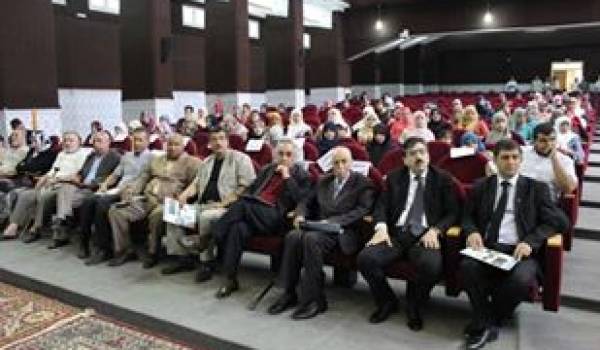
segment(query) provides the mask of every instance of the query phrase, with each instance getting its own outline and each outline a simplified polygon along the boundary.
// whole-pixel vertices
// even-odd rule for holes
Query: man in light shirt
[[[50,213],[56,204],[56,198],[58,186],[61,181],[67,181],[77,174],[91,150],[81,148],[81,136],[76,132],[72,131],[68,131],[63,134],[62,150],[57,157],[52,166],[51,170],[39,179],[34,189],[24,191],[20,193],[17,199],[15,207],[11,215],[10,223],[17,223],[19,227],[25,226],[29,221],[31,214],[33,214],[34,225],[24,234],[22,238],[25,243],[30,243],[40,238],[41,233],[40,231],[44,223],[45,214]]]
[[[564,232],[568,225],[568,220],[562,211],[553,204],[547,186],[543,183],[519,174],[522,158],[521,149],[517,143],[509,139],[502,139],[495,145],[494,158],[499,174],[482,179],[475,184],[466,203],[462,221],[462,232],[466,240],[467,247],[477,250],[487,248],[511,255],[519,261],[509,272],[465,256],[461,263],[461,268],[464,287],[469,297],[472,308],[472,321],[465,329],[466,349],[479,349],[498,337],[498,329],[513,312],[520,302],[528,298],[530,286],[541,273],[537,256],[547,237],[554,233]]]
[[[578,182],[573,159],[563,153],[557,148],[556,135],[556,131],[551,123],[542,123],[535,127],[533,133],[534,143],[532,147],[525,148],[523,152],[523,163],[520,171],[524,175],[545,183],[549,186],[551,197],[557,203],[562,194],[568,194],[572,192],[577,188]]]

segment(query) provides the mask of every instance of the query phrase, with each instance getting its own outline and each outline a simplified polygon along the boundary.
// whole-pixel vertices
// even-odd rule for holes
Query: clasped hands
[[[532,251],[531,247],[528,243],[524,242],[519,242],[516,246],[513,252],[514,259],[521,260],[527,258],[531,255]],[[477,250],[484,248],[483,238],[479,232],[472,232],[467,238],[467,247]]]
[[[419,242],[422,246],[428,249],[440,249],[441,245],[439,240],[440,230],[434,227],[430,227],[427,231],[420,239]],[[386,227],[379,227],[375,232],[373,236],[366,245],[369,246],[373,246],[378,244],[383,243],[391,247],[392,243]]]

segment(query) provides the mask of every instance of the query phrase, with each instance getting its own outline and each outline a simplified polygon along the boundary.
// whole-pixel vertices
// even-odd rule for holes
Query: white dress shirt
[[[549,186],[552,200],[556,203],[560,197],[561,192],[556,183],[556,178],[552,164],[552,160],[550,158],[539,155],[532,146],[524,147],[523,156],[523,162],[521,168],[521,174],[545,183]],[[578,182],[577,176],[575,170],[575,166],[573,160],[569,157],[557,151],[557,155],[559,162],[568,175],[574,182]]]
[[[507,203],[505,212],[501,222],[499,230],[498,243],[502,244],[515,245],[519,242],[519,240],[515,218],[515,199],[516,187],[519,176],[518,174],[508,179],[497,176],[497,188],[494,209],[496,208],[502,194],[502,182],[506,181],[509,183]]]

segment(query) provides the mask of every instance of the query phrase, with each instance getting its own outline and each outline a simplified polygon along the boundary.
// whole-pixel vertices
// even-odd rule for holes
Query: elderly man
[[[144,169],[134,184],[121,193],[121,202],[115,203],[109,210],[109,219],[113,234],[114,248],[116,256],[124,254],[131,254],[130,225],[147,217],[149,232],[147,241],[148,245],[148,254],[144,262],[143,268],[151,268],[158,263],[159,243],[165,231],[165,224],[163,220],[163,205],[166,197],[176,198],[194,179],[200,160],[191,156],[184,152],[184,137],[179,134],[173,134],[168,138],[166,154],[155,157]]]
[[[20,185],[17,175],[17,165],[27,156],[28,148],[25,143],[24,133],[20,130],[14,130],[9,137],[9,147],[0,152],[0,222],[3,224],[8,218],[8,203],[7,198],[9,192]],[[14,239],[16,236],[16,229],[14,232],[10,232],[6,235],[1,235],[0,240],[7,239]]]
[[[120,200],[120,193],[133,184],[150,161],[153,155],[148,149],[149,139],[148,132],[143,128],[139,128],[132,131],[133,151],[122,156],[118,166],[114,170],[100,185],[95,195],[87,197],[83,202],[79,210],[80,225],[83,242],[89,242],[91,238],[92,254],[90,259],[86,261],[86,265],[96,265],[109,259],[112,253],[112,235],[108,218],[108,211],[111,205]],[[126,259],[127,255],[117,256],[118,261]]]
[[[342,147],[335,147],[333,153],[333,173],[326,175],[319,180],[311,195],[301,202],[296,209],[296,216],[294,222],[295,229],[286,235],[281,270],[281,279],[285,293],[268,309],[270,314],[278,314],[297,303],[296,286],[300,281],[300,305],[292,315],[293,319],[309,319],[326,310],[327,304],[323,290],[324,281],[323,262],[325,256],[339,246],[344,254],[352,254],[360,249],[361,243],[358,225],[363,217],[372,209],[375,197],[375,189],[373,183],[363,175],[352,171],[352,156],[349,149]],[[316,220],[339,225],[343,230],[343,234],[300,229],[301,225],[309,215],[309,209],[315,201],[319,209]],[[304,276],[300,279],[301,268],[304,268]]]
[[[310,181],[309,174],[299,165],[294,162],[298,156],[294,143],[289,139],[281,139],[276,148],[276,158],[275,162],[264,167],[259,173],[256,179],[245,192],[240,199],[233,203],[225,215],[215,222],[211,230],[218,245],[220,256],[226,278],[225,284],[219,288],[216,294],[217,299],[227,297],[238,289],[237,272],[245,244],[251,236],[259,234],[276,234],[285,229],[285,217],[290,210],[307,195],[310,189]]]
[[[467,349],[480,349],[488,342],[495,340],[498,335],[498,328],[513,312],[520,302],[528,298],[530,286],[541,273],[537,257],[547,237],[554,232],[562,232],[567,228],[568,220],[565,216],[552,202],[547,186],[540,182],[519,174],[522,160],[521,148],[512,140],[504,139],[496,143],[494,151],[494,160],[498,169],[498,175],[482,179],[475,184],[471,192],[463,214],[462,227],[467,246],[476,250],[488,248],[514,256],[519,262],[508,272],[470,258],[464,258],[461,263],[461,268],[464,287],[469,297],[472,308],[472,320],[465,330]]]
[[[73,179],[77,175],[90,152],[88,149],[81,148],[81,136],[77,133],[72,131],[68,131],[63,134],[63,151],[59,153],[54,162],[50,171],[40,178],[36,184],[35,189],[28,190],[19,194],[15,206],[11,215],[10,222],[15,223],[20,227],[24,227],[29,221],[32,212],[34,215],[34,222],[32,227],[24,234],[22,238],[25,243],[29,243],[39,239],[44,222],[45,214],[50,213],[54,210],[57,204],[57,198],[58,190],[63,182],[67,182]]]
[[[444,232],[458,220],[459,209],[451,176],[429,164],[429,156],[425,140],[418,138],[408,138],[404,144],[405,156],[404,161],[406,166],[390,173],[386,179],[386,189],[379,198],[374,214],[375,231],[373,236],[358,256],[357,263],[361,273],[368,283],[377,306],[376,310],[370,317],[369,322],[374,323],[384,322],[397,308],[397,299],[386,279],[384,269],[399,259],[406,259],[416,267],[416,278],[407,283],[407,309],[408,327],[414,331],[422,330],[423,323],[420,313],[420,307],[428,299],[430,292],[442,275],[442,262],[441,243]]]
[[[534,145],[525,149],[523,153],[521,172],[524,175],[545,183],[549,186],[551,197],[557,203],[562,194],[568,194],[574,191],[578,185],[578,181],[575,169],[574,161],[568,156],[557,149],[556,131],[551,123],[544,123],[536,125],[533,132]]]
[[[87,157],[82,167],[78,173],[62,181],[57,188],[56,201],[56,212],[53,222],[53,241],[48,248],[53,249],[60,247],[68,243],[67,219],[73,218],[73,210],[79,207],[85,198],[92,196],[99,186],[114,169],[118,164],[121,156],[115,151],[110,149],[111,138],[107,131],[102,130],[97,132],[92,136],[93,150]],[[89,257],[89,237],[83,236],[81,242],[80,251],[78,255],[81,259]]]
[[[167,224],[167,232],[165,243],[167,250],[167,254],[179,256],[175,264],[162,270],[162,274],[172,274],[194,269],[194,263],[190,256],[190,248],[200,252],[200,263],[196,279],[199,282],[205,281],[211,278],[215,266],[214,257],[214,245],[210,230],[210,225],[224,214],[229,206],[237,199],[256,177],[252,162],[248,155],[229,148],[228,135],[224,129],[212,127],[209,131],[209,145],[212,152],[200,165],[195,180],[179,195],[178,200],[182,205],[188,203],[189,199],[197,196],[198,213],[197,218],[197,227],[198,235],[193,239],[185,240],[185,228],[171,224]]]

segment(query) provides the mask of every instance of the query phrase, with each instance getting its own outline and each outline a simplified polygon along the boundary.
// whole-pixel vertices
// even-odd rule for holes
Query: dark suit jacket
[[[38,153],[34,158],[34,151],[32,147],[27,154],[26,158],[17,164],[16,169],[19,174],[23,174],[26,173],[36,175],[40,175],[44,174],[49,171],[57,156],[58,152],[50,148]]]
[[[435,227],[444,232],[459,220],[460,210],[452,178],[448,173],[433,166],[429,166],[425,183],[424,196],[425,214],[429,227]],[[414,238],[408,234],[403,234],[398,237],[398,230],[393,229],[406,207],[410,183],[410,172],[408,167],[402,167],[391,172],[386,179],[386,189],[380,196],[375,209],[374,218],[375,223],[383,222],[387,223],[391,238],[404,249],[414,243]]]
[[[524,176],[519,176],[516,187],[514,208],[517,233],[520,241],[528,243],[535,253],[552,233],[565,232],[568,227],[568,220],[565,214],[552,203],[548,185]],[[471,192],[464,211],[462,222],[463,233],[465,237],[474,232],[479,232],[485,239],[485,233],[493,214],[497,188],[497,175],[476,181]],[[485,242],[486,245],[497,242]]]
[[[105,180],[113,171],[116,168],[120,161],[120,154],[113,150],[110,150],[102,159],[97,170],[96,175],[91,184],[92,189],[95,190],[99,187],[99,184]],[[88,156],[78,174],[81,178],[82,183],[90,171],[95,157],[95,152],[91,152]]]
[[[287,213],[295,208],[297,204],[309,194],[311,188],[310,177],[307,171],[296,164],[290,170],[290,177],[285,181],[283,190],[277,200],[276,207],[283,218]],[[277,167],[277,163],[271,163],[262,168],[257,175],[256,179],[252,183],[246,190],[242,196],[246,197],[258,198],[261,192],[275,173]]]
[[[344,229],[344,233],[340,235],[339,240],[341,249],[344,254],[353,254],[359,249],[360,235],[357,225],[363,217],[369,213],[372,209],[375,198],[375,187],[371,180],[360,174],[352,171],[347,181],[334,201],[333,197],[335,176],[332,174],[328,174],[321,178],[309,196],[299,204],[296,210],[297,215],[308,217],[309,208],[315,201],[318,208],[318,219],[322,220],[325,219],[329,222],[340,224]]]

